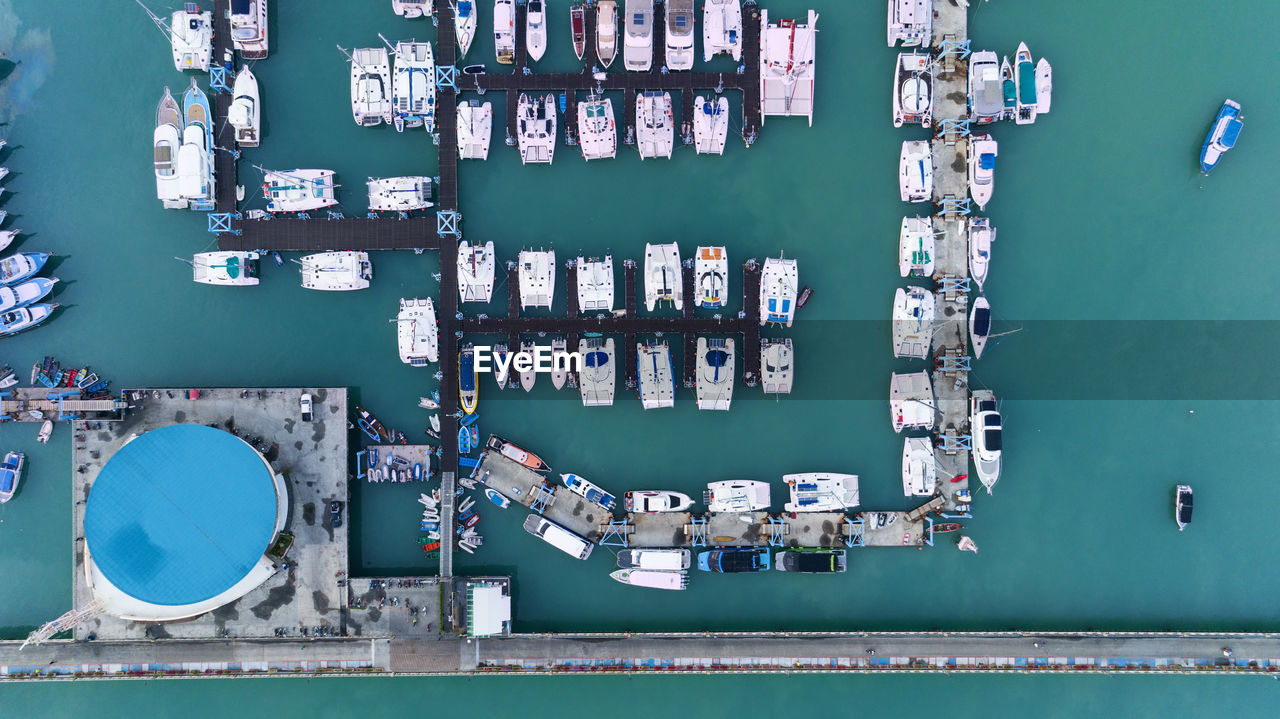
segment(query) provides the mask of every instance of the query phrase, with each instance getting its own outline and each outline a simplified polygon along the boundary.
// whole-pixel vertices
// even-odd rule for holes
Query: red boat
[[[804,307],[811,297],[813,293],[812,287],[806,286],[800,292],[797,302],[797,309]]]
[[[438,541],[422,545],[422,551],[429,552],[439,550],[441,543]]]
[[[487,447],[498,452],[502,455],[533,470],[542,472],[549,471],[549,466],[539,457],[495,435],[491,435]]]
[[[579,60],[583,59],[585,48],[585,33],[584,10],[581,5],[575,5],[570,8],[572,40],[575,53]]]
[[[935,534],[948,533],[960,530],[964,527],[958,523],[941,523],[933,525],[932,532]]]

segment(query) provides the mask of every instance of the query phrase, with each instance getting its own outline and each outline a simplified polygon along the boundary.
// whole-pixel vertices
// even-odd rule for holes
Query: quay
[[[129,403],[125,399],[111,397],[93,398],[84,398],[82,391],[74,387],[61,387],[49,388],[38,385],[34,387],[15,386],[0,391],[0,422],[8,421],[41,423],[46,420],[61,421],[78,420],[115,422],[123,419]]]

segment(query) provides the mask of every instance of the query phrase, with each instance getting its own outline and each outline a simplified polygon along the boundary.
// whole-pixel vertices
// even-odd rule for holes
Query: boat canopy
[[[1018,85],[1020,96],[1019,100],[1022,105],[1031,106],[1036,105],[1037,101],[1035,71],[1034,65],[1028,61],[1022,61],[1018,67]]]
[[[985,170],[994,170],[995,166],[995,161],[996,155],[993,153],[981,153],[979,160],[979,168]]]
[[[1229,149],[1233,147],[1243,126],[1243,122],[1237,117],[1232,117],[1227,124],[1219,141],[1224,148]]]
[[[251,0],[231,0],[231,13],[241,15],[247,14],[250,12]]]
[[[1003,84],[1003,99],[1005,107],[1012,107],[1016,105],[1017,99],[1015,83],[1011,80],[1005,80]]]
[[[974,309],[974,334],[978,336],[986,336],[990,330],[991,322],[990,309],[983,307]]]
[[[784,560],[786,570],[803,573],[833,573],[839,571],[838,556],[837,552],[808,552],[788,551]]]

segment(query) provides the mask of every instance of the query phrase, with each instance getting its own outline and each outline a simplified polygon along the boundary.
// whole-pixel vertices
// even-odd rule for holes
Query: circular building
[[[285,525],[289,498],[283,482],[257,450],[231,433],[201,425],[171,425],[131,437],[105,464],[90,488],[84,512],[85,570],[89,587],[105,613],[140,621],[172,621],[196,616],[233,601],[259,586],[275,572],[275,565],[265,554]]]

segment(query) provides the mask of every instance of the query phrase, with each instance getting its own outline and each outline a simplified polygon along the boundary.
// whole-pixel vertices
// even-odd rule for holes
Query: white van
[[[548,543],[575,558],[585,560],[590,556],[594,545],[576,534],[536,514],[530,514],[522,525],[526,531],[542,539]]]

